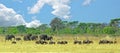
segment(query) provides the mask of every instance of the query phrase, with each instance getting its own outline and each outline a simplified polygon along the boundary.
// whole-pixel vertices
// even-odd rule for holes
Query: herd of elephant
[[[44,35],[46,34],[38,36],[34,36],[31,34],[29,34],[24,36],[23,35],[23,40],[26,41],[31,41],[35,40],[35,44],[68,44],[68,41],[64,40],[65,41],[61,40],[63,41],[56,41],[58,42],[53,41],[53,37],[52,36]],[[5,40],[6,41],[12,41],[12,43],[12,44],[16,44],[17,42],[16,41],[18,41],[22,40],[22,39],[17,37],[17,38],[13,35],[6,35]],[[91,44],[95,43],[91,40],[87,40],[89,39],[85,40],[82,40],[84,41],[78,40],[74,40],[73,44]],[[108,40],[104,39],[106,40],[101,40],[100,39],[99,44],[116,44],[118,42],[115,40],[113,41],[109,40]],[[17,40],[15,41],[13,41],[13,40]]]

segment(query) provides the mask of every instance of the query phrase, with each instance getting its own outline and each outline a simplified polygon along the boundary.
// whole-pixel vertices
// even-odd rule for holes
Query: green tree
[[[116,31],[113,27],[107,26],[108,27],[104,27],[103,32],[103,33],[108,34],[115,34]]]
[[[117,19],[112,19],[110,23],[110,26],[115,27],[119,27],[120,22],[120,18],[115,18]]]
[[[36,28],[43,32],[48,28],[49,28],[47,24],[42,24],[38,27]]]
[[[72,29],[76,28],[78,25],[78,21],[73,21],[68,23],[68,27]]]
[[[87,24],[85,23],[79,23],[78,28],[80,31],[80,33],[84,34],[84,33],[88,32],[86,31],[87,29]]]
[[[25,33],[26,32],[26,28],[25,25],[20,25],[18,26],[17,27],[17,28],[20,34],[21,33]]]
[[[17,34],[19,31],[18,32],[17,27],[13,26],[15,27],[12,26],[7,28],[7,33],[10,34]]]
[[[57,32],[61,29],[63,29],[64,24],[63,26],[62,21],[61,19],[56,17],[56,18],[53,19],[50,24],[51,27],[53,32],[57,31]]]

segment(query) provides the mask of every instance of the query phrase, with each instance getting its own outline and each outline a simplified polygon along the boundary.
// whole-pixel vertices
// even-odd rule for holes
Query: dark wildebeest
[[[38,36],[31,36],[30,39],[33,40],[37,40],[38,38]]]
[[[37,44],[49,44],[45,41],[41,40],[34,42]]]
[[[40,41],[40,44],[49,44],[45,41]]]
[[[27,34],[29,35],[24,36],[23,40],[24,38],[24,41],[30,41],[31,39],[29,38],[33,35],[31,34]]]
[[[22,39],[20,38],[15,38],[16,41],[20,41]]]
[[[107,40],[101,40],[100,39],[99,44],[108,44],[110,42]]]
[[[111,44],[116,43],[116,41],[106,40],[101,40],[100,39],[99,44]]]
[[[52,40],[53,38],[51,35],[50,37],[46,35],[41,35],[39,36],[40,40]]]
[[[75,39],[74,44],[82,44],[82,42],[77,40],[76,41]]]
[[[90,40],[83,40],[83,44],[90,44],[94,42]]]
[[[114,43],[115,44],[118,42],[115,40]]]
[[[55,44],[55,42],[54,41],[50,41],[49,44]]]
[[[40,41],[37,41],[34,43],[39,44],[40,44]]]
[[[16,42],[14,41],[12,41],[12,44],[16,44]]]
[[[15,40],[15,36],[13,35],[7,35],[5,38],[5,40],[12,40],[14,38]]]
[[[58,41],[57,44],[68,44],[68,42],[66,41]]]

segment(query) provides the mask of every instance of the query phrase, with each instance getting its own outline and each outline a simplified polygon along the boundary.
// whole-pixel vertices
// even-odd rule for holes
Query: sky
[[[22,24],[27,26],[25,27],[37,27],[42,24],[49,24],[52,19],[56,17],[58,17],[62,19],[62,20],[71,21],[76,21],[90,23],[88,22],[99,23],[109,23],[111,19],[118,18],[120,18],[120,0],[0,0],[0,26],[4,26],[2,27],[9,26],[15,26],[20,25]]]

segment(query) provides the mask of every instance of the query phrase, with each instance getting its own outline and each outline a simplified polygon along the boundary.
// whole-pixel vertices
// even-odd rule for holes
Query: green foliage
[[[103,30],[103,33],[110,34],[115,34],[116,30],[112,27],[108,26],[109,27],[105,27]]]
[[[26,31],[26,27],[23,25],[19,25],[21,26],[17,26],[17,28],[20,34],[21,33],[25,33]]]
[[[34,28],[26,28],[26,33],[29,34],[40,34],[40,31]]]
[[[19,31],[18,32],[17,27],[8,27],[7,29],[7,33],[10,34],[17,34]]]
[[[61,19],[56,17],[57,18],[55,18],[51,21],[50,25],[53,31],[53,32],[58,31],[63,28],[64,24],[63,26],[62,21]]]
[[[67,21],[63,21],[59,18],[54,18],[50,23],[50,25],[46,24],[43,24],[36,28],[28,28],[23,25],[18,26],[16,27],[17,26],[4,27],[0,27],[0,34],[48,34],[52,35],[57,34],[91,34],[95,36],[100,36],[102,34],[108,34],[112,36],[119,36],[120,34],[120,18],[114,19],[113,18],[109,24],[103,23],[80,23],[77,21],[69,21],[71,22]]]
[[[3,28],[1,26],[0,28],[0,34],[4,33],[3,32]]]
[[[111,19],[110,26],[115,27],[119,27],[120,22],[120,18],[115,18],[117,19]]]

